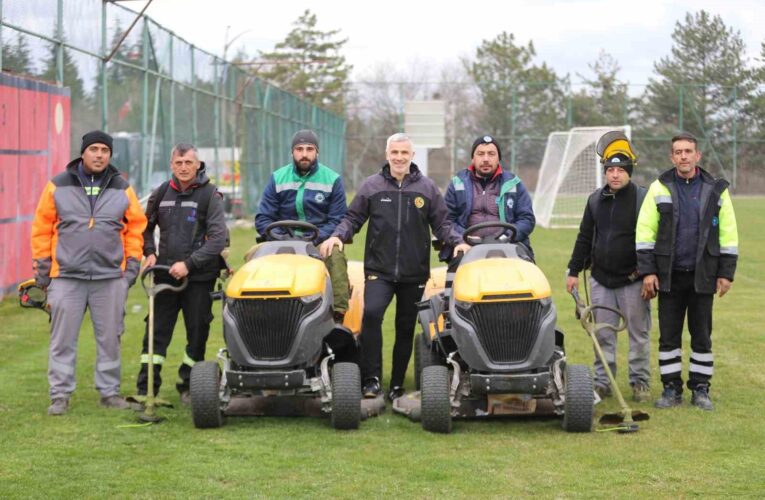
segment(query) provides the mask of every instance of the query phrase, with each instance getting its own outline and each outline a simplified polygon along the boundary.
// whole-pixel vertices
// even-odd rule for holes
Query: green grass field
[[[175,409],[161,409],[165,422],[149,427],[124,427],[137,421],[134,413],[97,408],[98,396],[93,386],[94,342],[88,318],[81,332],[77,376],[79,384],[68,415],[54,419],[45,415],[48,403],[47,368],[48,322],[42,312],[20,309],[12,297],[0,303],[0,492],[2,498],[53,497],[419,497],[650,497],[731,496],[760,497],[764,495],[765,425],[759,418],[765,410],[765,343],[762,299],[765,280],[765,198],[734,199],[739,225],[741,257],[732,293],[715,303],[715,374],[711,394],[717,410],[708,414],[687,405],[660,412],[647,403],[639,407],[652,415],[637,434],[622,435],[611,432],[564,434],[558,420],[457,421],[451,435],[428,434],[418,425],[390,412],[363,422],[359,431],[336,432],[325,418],[229,418],[221,429],[198,430],[193,427],[189,409],[180,406],[172,385],[184,342],[182,329],[177,330],[168,358],[162,395],[176,404]],[[536,229],[532,239],[538,262],[551,281],[570,362],[590,364],[593,358],[587,336],[573,317],[573,303],[565,294],[564,273],[576,231]],[[134,388],[147,302],[139,286],[130,291],[123,345],[123,393],[130,394]],[[252,231],[233,230],[232,262],[237,265],[253,238]],[[656,356],[659,331],[655,320],[652,339],[653,396],[660,394]],[[627,339],[620,340],[619,385],[629,395],[626,373]],[[216,318],[208,347],[209,360],[222,344],[220,319]],[[385,364],[389,369],[392,335],[392,307],[385,323]],[[350,258],[362,258],[363,238],[347,248]],[[597,414],[618,408],[613,397],[597,407]],[[406,385],[413,388],[411,368]]]

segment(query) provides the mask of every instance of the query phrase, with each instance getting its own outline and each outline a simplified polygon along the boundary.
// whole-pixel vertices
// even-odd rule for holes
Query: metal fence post
[[[192,91],[191,89],[192,97],[192,143],[197,145],[197,137],[198,133],[197,122],[197,97],[196,86],[195,63],[195,54],[194,46],[190,44],[191,64],[191,81]]]
[[[106,56],[108,56],[107,37],[107,2],[102,2],[101,7],[101,60],[100,64],[101,78],[101,90],[102,94],[101,105],[101,116],[102,130],[108,132],[108,102],[107,85],[108,85]]]
[[[732,140],[732,178],[731,187],[734,192],[736,188],[737,174],[737,129],[738,113],[737,86],[733,86],[733,104],[734,106]]]
[[[0,0],[0,73],[3,69],[3,59],[2,55],[3,51],[3,25],[2,21],[3,17],[3,0]]]
[[[57,43],[57,64],[56,62],[57,69],[56,73],[57,85],[63,86],[64,80],[64,48],[63,41],[64,43],[63,26],[63,0],[58,0],[57,9],[57,31],[56,35]]]
[[[681,132],[683,129],[683,109],[684,91],[683,93],[684,88],[684,84],[680,84],[679,86],[678,117],[678,127]]]
[[[148,21],[144,17],[142,32],[142,48],[143,70],[142,101],[141,134],[141,180],[140,178],[141,193],[146,189],[147,182],[148,155],[152,153],[148,151],[147,144],[148,122],[149,78],[149,74],[148,70],[149,64]]]
[[[174,37],[169,37],[169,63],[170,85],[170,141],[173,146],[175,145],[175,86],[174,63],[174,45],[173,43]]]

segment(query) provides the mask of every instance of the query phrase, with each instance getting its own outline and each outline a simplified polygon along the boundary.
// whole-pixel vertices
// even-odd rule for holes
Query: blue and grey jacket
[[[520,178],[509,172],[502,170],[501,175],[501,186],[497,202],[499,206],[500,221],[514,224],[517,229],[516,241],[522,243],[531,250],[529,237],[535,226],[535,218],[530,197]],[[473,200],[473,191],[470,186],[471,181],[469,169],[464,169],[452,178],[445,195],[445,200],[448,210],[448,218],[453,224],[453,230],[460,235],[465,231],[472,208]],[[438,256],[443,260],[450,258],[453,250],[451,246],[445,244]]]
[[[330,236],[347,212],[346,198],[342,178],[339,174],[323,164],[315,162],[306,175],[301,175],[293,162],[274,171],[265,188],[255,221],[256,228],[259,234],[265,237],[265,229],[271,223],[283,220],[298,220],[310,223],[319,228],[319,237],[314,243],[319,244]]]

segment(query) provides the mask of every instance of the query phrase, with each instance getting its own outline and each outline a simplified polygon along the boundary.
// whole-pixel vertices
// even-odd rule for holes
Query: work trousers
[[[364,293],[364,310],[360,337],[361,353],[361,368],[362,381],[374,377],[381,381],[382,373],[382,325],[384,314],[394,295],[396,298],[395,337],[390,387],[403,386],[407,368],[412,351],[414,330],[417,314],[417,302],[421,301],[424,289],[424,283],[400,283],[366,277]]]
[[[75,377],[78,339],[86,309],[89,308],[96,342],[96,363],[94,373],[95,386],[102,398],[117,395],[120,391],[121,363],[120,350],[120,338],[124,330],[125,303],[127,298],[128,284],[124,278],[116,278],[100,280],[86,280],[62,278],[54,278],[48,288],[48,301],[51,311],[51,337],[50,342],[48,376],[51,398],[69,398],[76,388],[76,381]]]
[[[158,294],[154,299],[154,395],[158,394],[161,384],[161,370],[165,360],[179,313],[183,312],[184,323],[186,331],[186,345],[182,362],[179,368],[176,387],[179,392],[188,391],[191,370],[195,363],[204,360],[211,322],[213,318],[211,293],[214,287],[215,280],[207,281],[189,281],[188,286],[181,292],[164,291]],[[137,389],[139,394],[143,395],[147,394],[148,380],[148,315],[146,321],[146,333],[144,337],[140,369],[137,380]]]
[[[333,308],[335,312],[346,313],[348,308],[350,291],[350,287],[347,269],[347,259],[343,251],[334,246],[332,253],[324,261],[329,273],[333,291]]]
[[[694,272],[672,271],[670,292],[660,292],[658,299],[659,307],[658,311],[660,335],[659,362],[662,383],[666,386],[671,384],[678,392],[682,392],[683,383],[682,376],[682,337],[684,322],[687,314],[688,326],[691,338],[691,352],[687,387],[693,391],[700,385],[709,386],[713,374],[714,366],[711,335],[712,331],[712,322],[713,294],[700,294],[695,291],[694,283],[695,279]]]
[[[591,296],[591,304],[612,307],[623,312],[627,321],[627,331],[629,338],[629,349],[628,360],[630,385],[641,384],[650,385],[650,333],[651,327],[650,302],[641,298],[642,281],[638,281],[622,287],[614,288],[607,288],[590,276]],[[612,373],[616,378],[617,368],[616,360],[617,344],[617,333],[608,329],[602,329],[597,332],[596,336]],[[594,384],[604,387],[609,387],[610,383],[603,364],[596,352],[594,364],[595,376]],[[619,315],[605,310],[598,310],[595,314],[597,323],[606,323],[616,326],[619,321]]]

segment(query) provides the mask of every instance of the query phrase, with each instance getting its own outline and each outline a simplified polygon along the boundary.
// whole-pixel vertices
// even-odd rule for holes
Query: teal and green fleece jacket
[[[284,220],[297,220],[310,223],[319,228],[319,237],[314,243],[319,244],[328,238],[345,215],[347,210],[346,199],[342,178],[339,174],[323,164],[314,162],[307,174],[301,176],[294,162],[277,169],[271,176],[265,188],[255,221],[256,229],[261,236],[266,237],[265,230],[272,222]]]

